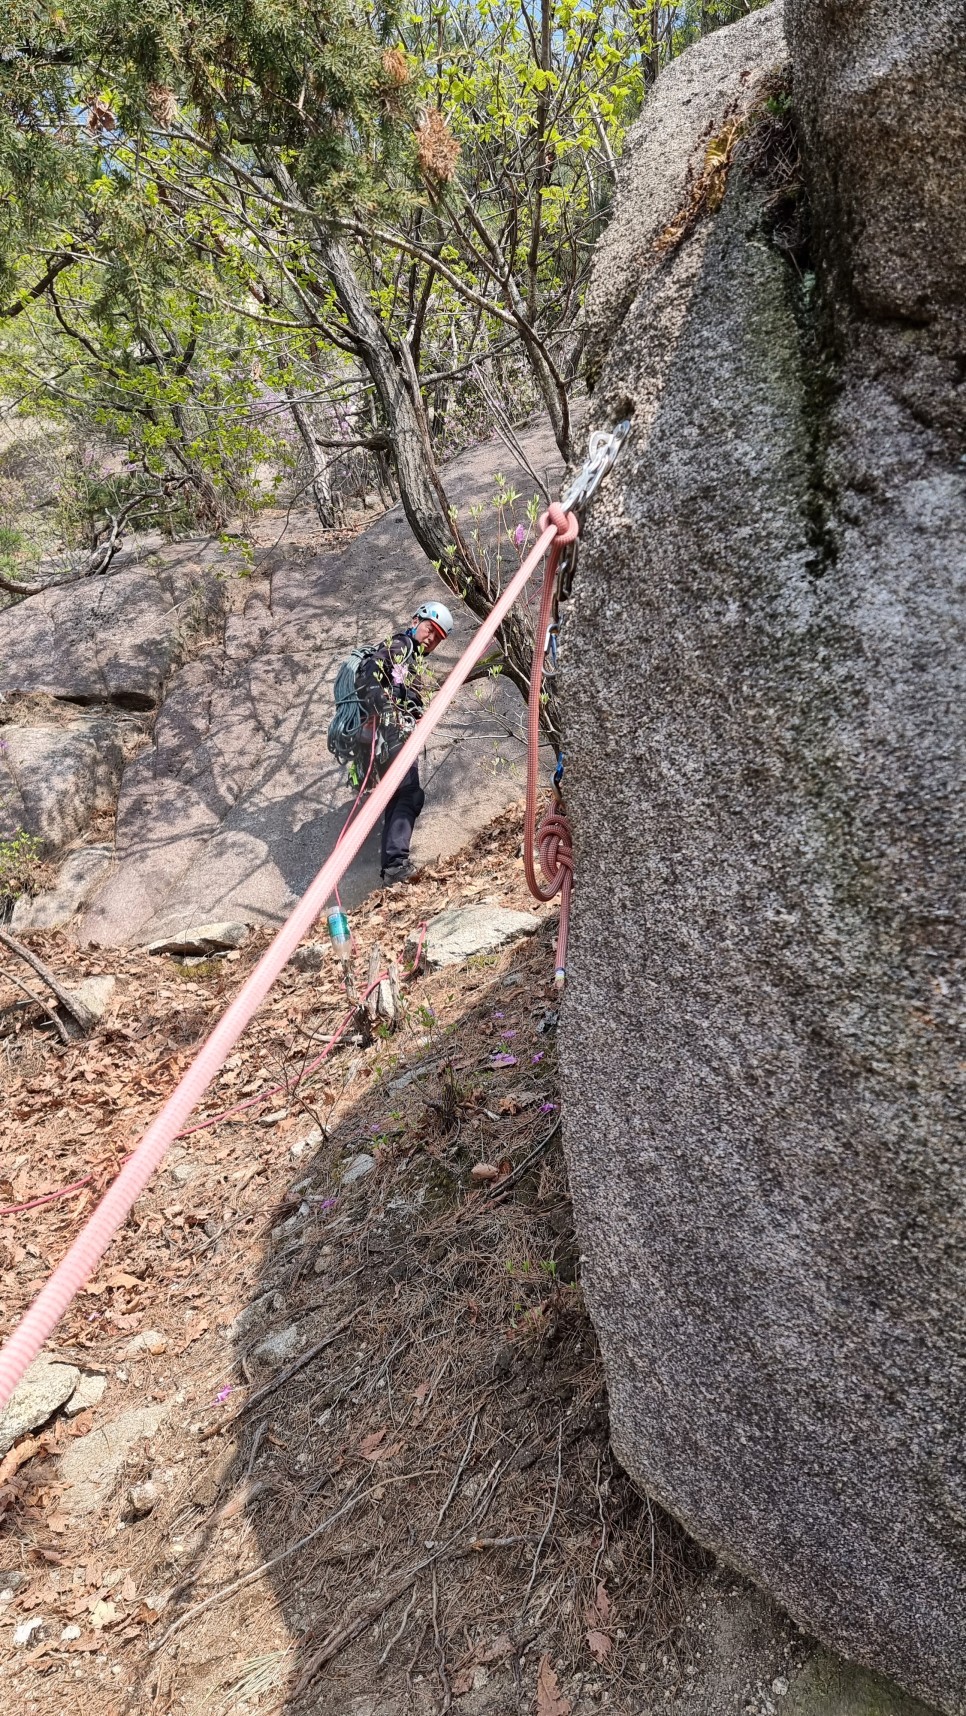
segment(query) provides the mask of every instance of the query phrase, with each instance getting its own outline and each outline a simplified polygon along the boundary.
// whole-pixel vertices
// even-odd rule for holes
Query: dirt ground
[[[559,1129],[552,949],[555,909],[540,907],[541,931],[500,954],[405,981],[399,1029],[350,1030],[322,1066],[292,1087],[348,1010],[334,960],[285,973],[194,1122],[282,1085],[274,1096],[179,1143],[54,1338],[55,1354],[108,1379],[100,1402],[71,1420],[62,1416],[12,1452],[0,1473],[0,1709],[116,1716],[136,1711],[368,1716],[661,1710],[688,1669],[688,1604],[704,1565],[676,1527],[632,1487],[609,1452],[604,1380],[584,1304]],[[68,1199],[0,1218],[0,1316],[8,1329],[77,1231],[84,1216],[269,937],[259,930],[239,953],[193,965],[143,954],[82,954],[54,934],[29,939],[59,974],[115,976],[112,1008],[91,1037],[65,1045],[0,975],[0,1061],[5,1119],[0,1198],[16,1203],[94,1173],[94,1183]],[[446,906],[483,902],[532,909],[522,876],[519,811],[510,811],[454,859],[352,914],[363,972],[373,947],[398,955],[416,925]],[[106,1478],[97,1476],[98,1450],[135,1424]],[[39,1621],[19,1647],[13,1629]]]

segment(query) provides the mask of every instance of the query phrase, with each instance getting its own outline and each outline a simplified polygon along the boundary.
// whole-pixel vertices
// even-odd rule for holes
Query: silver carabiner
[[[596,431],[591,434],[586,461],[572,484],[562,497],[561,504],[565,510],[574,510],[584,507],[596,491],[603,479],[612,468],[630,432],[632,420],[624,419],[611,431]]]

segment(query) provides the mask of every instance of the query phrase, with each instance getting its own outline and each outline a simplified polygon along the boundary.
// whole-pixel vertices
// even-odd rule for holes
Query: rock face
[[[193,926],[213,920],[276,921],[289,911],[333,846],[353,802],[326,744],[334,674],[352,647],[383,635],[435,591],[432,574],[396,506],[338,553],[268,558],[259,563],[256,576],[240,585],[223,634],[186,664],[171,682],[148,748],[126,769],[118,802],[115,873],[90,903],[78,928],[81,938],[106,945],[177,938]],[[520,701],[498,682],[485,681],[468,688],[429,744],[421,772],[428,800],[417,829],[413,855],[423,859],[454,851],[523,790]],[[505,470],[524,494],[533,482],[496,443],[474,449],[447,468],[447,485],[461,507],[492,502],[495,474]],[[342,896],[350,906],[378,882],[378,839],[372,838],[349,871]],[[458,612],[456,633],[432,658],[441,680],[470,636],[471,617]],[[537,469],[560,468],[549,431],[539,430],[523,438]]]
[[[54,888],[32,897],[23,895],[18,898],[12,914],[13,930],[42,930],[60,928],[68,924],[89,895],[107,879],[113,864],[113,847],[94,845],[82,847],[69,855],[60,868]]]
[[[962,1412],[966,1309],[962,1047],[966,722],[963,704],[966,483],[963,380],[966,201],[962,187],[966,24],[961,5],[795,0],[789,18],[804,169],[798,168],[779,15],[774,7],[706,40],[663,74],[635,137],[590,300],[594,427],[634,411],[633,436],[589,514],[562,662],[568,800],[578,873],[568,1001],[562,1024],[565,1135],[586,1263],[585,1286],[606,1359],[615,1444],[628,1469],[704,1543],[771,1593],[810,1633],[952,1714],[966,1710],[966,1464]],[[709,139],[732,154],[721,206],[705,171]]]
[[[181,664],[197,636],[218,632],[226,610],[226,584],[217,576],[226,566],[224,551],[213,543],[168,550],[155,558],[158,564],[127,566],[106,576],[60,590],[52,589],[5,610],[0,618],[2,687],[6,691],[41,692],[74,704],[111,704],[130,711],[155,709],[175,668]]]

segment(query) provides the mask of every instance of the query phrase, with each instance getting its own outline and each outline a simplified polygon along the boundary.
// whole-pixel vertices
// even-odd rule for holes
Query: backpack
[[[333,691],[336,708],[327,732],[328,749],[341,765],[350,765],[355,754],[360,731],[368,716],[368,712],[359,697],[357,689],[357,675],[364,662],[380,645],[356,646],[340,667],[333,682]],[[411,659],[413,651],[411,646],[407,660]]]

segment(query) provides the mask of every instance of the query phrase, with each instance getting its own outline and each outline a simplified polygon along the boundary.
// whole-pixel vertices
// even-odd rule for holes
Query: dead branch
[[[0,974],[21,991],[36,1005],[41,1008],[54,1025],[60,1040],[68,1046],[71,1040],[62,1021],[54,1009],[43,996],[38,996],[12,972],[0,966]]]
[[[30,951],[4,929],[0,928],[0,942],[10,951],[22,959],[47,986],[84,1033],[90,1031],[96,1022],[94,1014],[79,1000],[62,987],[54,973]]]
[[[149,1646],[150,1653],[154,1654],[162,1649],[165,1644],[191,1620],[227,1599],[241,1589],[252,1583],[329,1530],[332,1526],[347,1515],[365,1497],[361,1485],[356,1487],[339,1509],[329,1516],[310,1532],[256,1567],[187,1610],[171,1624],[159,1640]]]
[[[450,1489],[443,1503],[437,1518],[436,1525],[437,1530],[441,1525],[456,1494],[464,1471],[470,1456],[480,1415],[479,1409],[472,1420],[467,1442]]]
[[[562,1419],[558,1425],[557,1471],[553,1501],[548,1519],[535,1551],[530,1578],[521,1609],[521,1620],[525,1615],[537,1575],[541,1554],[556,1517],[560,1493],[562,1470],[562,1436],[563,1424]]]
[[[440,1679],[443,1696],[441,1712],[448,1712],[452,1706],[452,1691],[446,1667],[445,1650],[442,1641],[438,1617],[439,1598],[437,1570],[434,1566],[432,1581],[432,1621],[437,1657],[437,1671]]]
[[[231,1428],[255,1405],[259,1403],[290,1379],[314,1358],[331,1345],[356,1317],[358,1311],[353,1311],[321,1340],[302,1354],[290,1365],[252,1395],[232,1417],[209,1427],[199,1439],[206,1440]]]

